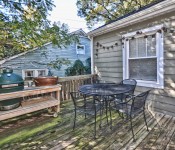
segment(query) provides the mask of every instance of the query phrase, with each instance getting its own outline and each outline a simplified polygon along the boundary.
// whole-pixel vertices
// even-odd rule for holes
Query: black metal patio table
[[[89,84],[80,86],[79,89],[80,93],[87,95],[96,96],[109,96],[121,94],[129,92],[131,89],[131,87],[127,85],[123,85],[112,83],[99,83],[97,84]]]
[[[132,87],[128,85],[124,85],[112,83],[99,83],[97,84],[91,84],[83,85],[79,87],[79,92],[85,95],[93,96],[94,98],[99,97],[100,99],[101,100],[105,102],[106,106],[106,116],[108,116],[107,114],[108,101],[112,99],[110,99],[111,96],[123,94],[129,92],[132,88]],[[108,117],[107,118],[107,123],[108,121]]]

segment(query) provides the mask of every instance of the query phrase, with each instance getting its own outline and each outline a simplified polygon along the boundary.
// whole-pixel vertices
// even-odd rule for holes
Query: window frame
[[[37,69],[37,74],[39,77],[39,71],[45,71],[45,75],[43,76],[45,76],[49,73],[47,73],[46,69]]]
[[[85,55],[85,45],[81,44],[76,44],[76,53],[79,54]],[[81,53],[78,49],[78,46],[83,46],[83,49]]]
[[[163,35],[164,37],[163,31],[160,33],[156,31],[162,29],[163,25],[158,25],[156,26],[140,30],[138,31],[141,31],[143,33],[142,35],[136,35],[136,31],[134,32],[129,33],[122,35],[123,42],[124,44],[122,50],[123,48],[123,79],[128,79],[129,77],[129,40],[125,40],[128,38],[133,36],[138,37],[140,36],[141,37],[145,35],[149,35],[156,34],[155,39],[156,37],[156,56],[155,56],[157,59],[157,81],[151,81],[137,80],[137,85],[140,86],[148,87],[157,88],[163,89],[164,87],[164,50]],[[149,57],[151,56],[147,57],[145,58],[151,58]]]
[[[46,75],[48,74],[48,69],[23,69],[22,72],[22,77],[25,81],[26,80],[25,77],[26,79],[25,72],[28,71],[32,71],[33,73],[33,77],[38,77],[39,72],[37,71],[45,71]]]
[[[31,80],[26,78],[31,78],[32,79],[35,75],[35,71],[33,70],[25,70],[24,73],[24,78],[22,79],[29,80]],[[33,76],[26,76],[26,72],[32,72]]]

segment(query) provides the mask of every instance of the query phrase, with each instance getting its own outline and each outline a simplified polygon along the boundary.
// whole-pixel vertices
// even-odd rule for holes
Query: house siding
[[[94,56],[94,65],[95,69],[99,76],[99,79],[103,81],[114,82],[119,83],[123,78],[123,62],[122,58],[123,58],[121,41],[122,35],[131,32],[140,30],[146,28],[161,24],[163,24],[166,28],[171,29],[171,28],[175,29],[175,11],[173,12],[169,13],[135,24],[131,25],[130,26],[128,22],[128,27],[122,28],[122,29],[111,32],[98,36],[94,37],[94,45],[93,43],[94,49],[93,48]],[[175,31],[174,33],[164,32],[164,85],[164,89],[153,89],[148,99],[152,100],[148,102],[152,104],[151,106],[152,110],[162,112],[171,115],[175,116],[175,60]],[[137,86],[135,93],[136,94],[137,94],[144,91],[150,89],[146,87],[141,87]],[[109,46],[113,45],[118,42],[118,46],[114,46],[113,48],[105,49],[102,47],[97,46],[97,42],[101,44],[106,47]],[[98,56],[95,56],[97,52]]]
[[[99,79],[102,80],[112,82],[117,82],[121,81],[123,75],[122,70],[123,66],[122,65],[122,48],[120,40],[121,36],[117,36],[116,32],[111,32],[98,37],[95,37],[94,39],[94,43],[93,47],[95,48],[94,51],[94,59],[95,69],[97,72],[99,76]],[[96,44],[97,42],[106,47],[113,45],[115,45],[115,43],[118,43],[119,45],[112,48],[107,49],[103,49],[103,47],[96,46]],[[98,56],[95,55],[97,52]],[[97,51],[96,49],[98,49],[98,53]]]
[[[90,42],[89,38],[81,36],[79,39],[79,41],[81,45],[85,45],[85,54],[81,54],[77,55],[76,50],[76,43],[70,45],[65,48],[64,47],[62,48],[61,49],[54,45],[50,44],[49,44],[44,47],[40,49],[37,49],[31,52],[26,53],[26,54],[7,61],[2,65],[5,66],[12,66],[14,72],[20,75],[22,75],[22,70],[27,69],[47,69],[47,66],[45,65],[40,65],[36,63],[30,63],[34,61],[40,62],[47,63],[54,60],[57,58],[67,58],[71,61],[71,65],[68,66],[70,66],[78,59],[80,59],[85,65],[85,60],[90,57]],[[65,75],[65,69],[69,68],[68,67],[67,65],[63,65],[60,70],[58,70],[51,68],[51,72],[52,72],[54,76],[64,77]],[[47,58],[43,55],[42,55],[45,51],[46,53]]]

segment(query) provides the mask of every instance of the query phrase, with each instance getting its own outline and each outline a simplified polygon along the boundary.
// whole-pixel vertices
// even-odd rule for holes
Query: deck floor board
[[[30,149],[59,150],[63,149],[68,150],[81,150],[79,149],[88,150],[92,149],[97,150],[144,150],[160,150],[164,149],[169,150],[175,150],[175,117],[170,116],[163,114],[158,113],[154,113],[154,118],[147,109],[146,113],[146,117],[148,123],[149,131],[147,131],[142,114],[133,119],[134,129],[133,127],[135,135],[137,141],[133,142],[132,137],[130,126],[130,122],[122,119],[116,112],[112,112],[113,124],[112,130],[107,122],[105,114],[103,115],[102,122],[102,128],[99,129],[100,117],[97,118],[97,136],[95,140],[93,135],[94,131],[94,119],[91,115],[86,119],[82,116],[78,115],[76,126],[75,130],[72,129],[74,116],[72,102],[64,102],[66,103],[61,105],[61,111],[59,114],[58,118],[51,118],[47,116],[44,121],[39,118],[31,124],[27,124],[24,126],[22,126],[24,123],[20,126],[12,131],[8,130],[8,135],[5,135],[5,133],[0,133],[0,140],[6,140],[6,136],[11,138],[9,142],[0,146],[0,149],[7,150],[16,150],[23,149],[25,150]],[[15,135],[20,134],[25,130],[29,132],[33,132],[40,127],[52,122],[56,122],[53,125],[38,131],[33,134],[29,137],[22,139]],[[14,122],[6,121],[8,123],[2,123],[2,128],[13,126]],[[22,119],[16,122],[23,122],[30,119],[29,116],[26,120],[24,116]],[[14,139],[12,138],[14,135]]]

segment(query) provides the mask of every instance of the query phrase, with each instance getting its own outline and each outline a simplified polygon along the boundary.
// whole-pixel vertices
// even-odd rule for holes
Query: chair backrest
[[[150,91],[151,90],[147,90],[149,91],[143,92],[133,98],[131,108],[131,113],[137,112],[137,111],[145,109],[145,103],[147,99],[148,95]]]
[[[134,79],[126,79],[120,82],[120,84],[122,84],[127,85],[131,87],[131,91],[128,93],[133,94],[134,94],[135,88],[137,84],[137,81]]]

